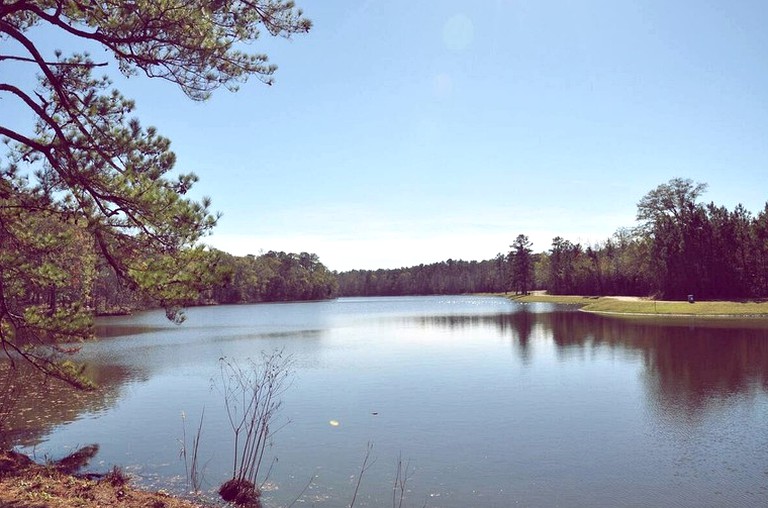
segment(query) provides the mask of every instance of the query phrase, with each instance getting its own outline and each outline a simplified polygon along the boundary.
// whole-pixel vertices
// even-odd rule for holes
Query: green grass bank
[[[625,297],[592,297],[561,295],[551,295],[536,293],[525,296],[515,295],[505,295],[510,299],[521,302],[542,302],[579,305],[581,310],[589,312],[626,315],[644,315],[734,317],[763,317],[768,318],[768,302],[762,301],[704,301],[693,303],[685,301],[667,301]]]

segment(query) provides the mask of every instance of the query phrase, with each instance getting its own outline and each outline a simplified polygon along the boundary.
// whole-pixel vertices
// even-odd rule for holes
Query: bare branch
[[[48,66],[54,67],[58,66],[65,67],[69,66],[74,67],[83,67],[87,68],[102,67],[108,66],[108,62],[99,62],[101,63],[87,62],[78,63],[72,62],[65,62],[45,61],[44,63]],[[31,58],[12,55],[0,55],[0,61],[8,60],[32,63],[38,63],[37,61]]]
[[[369,470],[375,462],[375,459],[369,464],[371,453],[373,449],[373,443],[368,441],[366,448],[366,452],[359,472],[355,489],[353,493],[353,496],[348,508],[353,508],[355,503],[364,474]]]

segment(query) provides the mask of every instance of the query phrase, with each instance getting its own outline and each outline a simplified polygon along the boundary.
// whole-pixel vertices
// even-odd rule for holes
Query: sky
[[[676,176],[710,184],[704,199],[732,209],[739,202],[757,214],[768,199],[768,2],[761,0],[580,0],[385,1],[363,0],[296,0],[315,24],[310,33],[287,40],[264,37],[251,47],[279,66],[273,87],[252,79],[235,94],[221,89],[206,103],[191,102],[172,84],[143,77],[120,78],[113,64],[116,87],[137,102],[136,116],[172,140],[179,172],[194,171],[201,179],[190,195],[211,197],[222,218],[205,243],[239,256],[269,251],[312,252],[331,270],[394,268],[451,259],[483,260],[505,251],[519,233],[528,235],[536,251],[547,250],[556,235],[584,245],[604,241],[619,228],[635,226],[636,204],[645,193]]]

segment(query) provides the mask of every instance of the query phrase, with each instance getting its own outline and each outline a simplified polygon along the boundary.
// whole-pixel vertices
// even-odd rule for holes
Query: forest
[[[684,299],[693,294],[698,299],[758,299],[768,297],[768,203],[756,216],[739,204],[732,210],[711,203],[703,204],[699,200],[708,185],[676,177],[648,192],[637,204],[637,225],[618,229],[612,237],[594,245],[582,245],[558,236],[552,240],[551,247],[546,252],[534,253],[527,235],[518,235],[508,252],[498,254],[494,259],[478,262],[453,261],[389,270],[356,270],[339,274],[339,295],[348,296],[438,294],[482,292],[506,292],[525,293],[532,289],[545,290],[551,294],[618,295],[648,296],[660,299]]]
[[[205,277],[184,282],[189,287],[182,302],[184,306],[330,299],[339,296],[382,296],[512,292],[523,294],[535,289],[557,294],[604,295],[629,295],[678,300],[694,294],[696,299],[758,299],[768,297],[768,205],[755,216],[739,204],[732,210],[699,200],[707,185],[677,178],[659,186],[642,197],[637,206],[637,225],[618,229],[613,236],[598,244],[584,245],[556,236],[547,251],[535,253],[527,236],[519,233],[506,252],[484,261],[453,260],[396,269],[330,271],[314,253],[269,252],[258,255],[236,256],[214,249],[194,253],[189,262],[206,266]],[[58,305],[80,302],[100,314],[123,313],[142,308],[166,306],[162,298],[147,296],[125,285],[94,247],[85,246],[77,228],[47,223],[38,227],[59,238],[58,262],[68,265],[71,275],[67,283],[27,292],[32,302],[55,311]],[[204,270],[192,267],[188,272],[199,274]]]
[[[259,255],[235,256],[219,250],[208,251],[208,263],[212,270],[211,279],[184,303],[188,306],[203,305],[315,300],[327,299],[337,296],[338,283],[335,275],[320,262],[317,255],[304,252],[298,254],[272,251]],[[126,287],[106,263],[102,263],[93,288],[93,304],[98,314],[126,313],[136,309],[156,307],[161,306],[162,302],[146,298]]]
[[[510,250],[483,261],[452,260],[395,269],[357,270],[333,272],[323,265],[316,254],[275,252],[240,257],[216,250],[210,251],[211,280],[186,302],[190,305],[315,300],[346,296],[382,296],[512,292],[523,294],[535,289],[557,294],[650,296],[659,299],[686,299],[689,294],[698,299],[758,299],[768,297],[768,205],[755,216],[739,204],[733,210],[711,203],[699,202],[708,185],[677,177],[648,192],[637,204],[637,224],[619,229],[609,238],[594,245],[583,245],[558,236],[547,251],[534,253],[527,235],[519,234],[510,245]],[[105,262],[94,284],[94,306],[100,314],[158,305],[123,287]]]

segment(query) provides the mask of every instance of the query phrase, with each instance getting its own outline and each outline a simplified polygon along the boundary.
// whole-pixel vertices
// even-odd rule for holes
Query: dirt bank
[[[0,451],[0,508],[39,508],[43,507],[58,508],[97,508],[112,507],[135,508],[202,508],[202,505],[175,498],[162,492],[147,492],[132,488],[125,476],[116,471],[98,479],[67,474],[54,467],[37,464],[24,455],[9,451]]]

